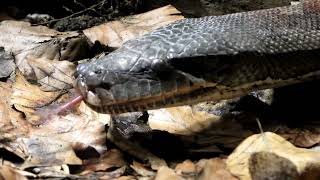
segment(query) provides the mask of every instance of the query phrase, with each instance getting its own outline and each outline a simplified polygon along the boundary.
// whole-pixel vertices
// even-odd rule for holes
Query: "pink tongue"
[[[67,103],[61,106],[55,110],[55,114],[56,113],[59,115],[70,108],[74,107],[74,106],[82,101],[83,97],[79,95],[79,96],[76,97]]]

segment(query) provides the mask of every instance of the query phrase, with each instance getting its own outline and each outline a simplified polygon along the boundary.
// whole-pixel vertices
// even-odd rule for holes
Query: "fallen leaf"
[[[106,125],[94,119],[88,119],[85,114],[80,114],[70,113],[66,115],[58,115],[52,116],[44,123],[31,129],[28,137],[23,138],[23,144],[30,157],[25,164],[26,167],[33,165],[52,165],[71,164],[83,164],[75,154],[74,151],[80,151],[86,148],[91,147],[95,149],[100,154],[104,153],[106,149],[105,142],[106,139],[105,126]],[[84,146],[76,146],[81,143]]]
[[[110,47],[118,48],[125,42],[132,39],[139,37],[160,27],[171,23],[177,20],[183,19],[183,15],[177,15],[181,13],[172,6],[169,5],[144,13],[123,18],[117,21],[110,22],[84,30],[84,34],[91,40],[91,42],[99,41],[100,43]]]
[[[155,178],[155,180],[170,180],[168,179],[173,180],[181,180],[185,179],[175,173],[173,169],[169,168],[170,167],[162,166],[164,167],[160,167]]]
[[[111,116],[109,114],[105,114],[99,113],[96,111],[95,111],[88,106],[82,101],[79,106],[78,109],[78,111],[88,119],[92,119],[93,120],[101,122],[99,123],[105,124],[110,126]]]
[[[317,127],[315,126],[314,125],[315,128],[308,130],[310,129],[302,129],[304,128],[295,129],[291,128],[283,127],[280,129],[278,129],[276,133],[280,135],[296,146],[301,147],[309,148],[314,146],[320,143],[320,132],[318,129],[314,129]]]
[[[6,83],[0,84],[0,86],[3,90],[1,96],[3,97],[0,101],[0,108],[3,109],[0,124],[1,128],[0,133],[5,140],[1,145],[8,150],[16,154],[25,160],[23,167],[27,167],[37,165],[50,165],[73,164],[82,164],[82,161],[76,156],[75,152],[80,151],[86,148],[91,147],[95,149],[98,153],[103,153],[106,149],[105,143],[106,139],[105,124],[95,119],[98,116],[87,115],[86,112],[74,110],[62,115],[54,114],[47,114],[42,121],[33,121],[29,119],[36,116],[35,108],[40,107],[44,108],[57,97],[57,92],[42,92],[39,87],[29,84],[22,76],[18,74],[16,83],[11,86]],[[11,108],[12,104],[27,115],[23,118],[22,114]],[[77,146],[77,144],[82,144],[82,146]],[[29,116],[28,113],[32,114],[33,116]]]
[[[185,160],[185,161],[176,165],[175,170],[176,173],[181,176],[189,176],[194,177],[196,176],[198,172],[197,173],[197,168],[195,164],[191,161],[189,160]]]
[[[45,106],[47,106],[55,100],[56,100],[58,96],[60,96],[62,92],[46,92],[41,90],[38,86],[30,84],[18,71],[16,74],[15,84],[14,82],[13,87],[13,91],[11,97],[10,104],[15,106],[15,108],[22,112],[26,115],[26,119],[32,124],[41,124],[42,119],[40,118],[39,114],[36,114],[36,110],[37,108],[41,108]]]
[[[86,172],[103,171],[105,171],[109,169],[110,168],[119,167],[117,168],[122,167],[127,165],[127,163],[124,159],[123,155],[120,151],[115,149],[110,149],[112,150],[107,151],[103,154],[99,158],[95,159],[84,160],[83,164]]]
[[[76,66],[72,63],[68,61],[59,61],[55,60],[49,61],[45,58],[39,57],[41,58],[32,58],[28,57],[31,59],[28,59],[28,63],[30,63],[32,67],[39,84],[41,84],[41,89],[44,91],[56,91],[68,89],[72,88],[73,86],[74,79],[73,74],[75,70]]]
[[[70,174],[69,167],[68,165],[64,164],[57,166],[51,165],[53,166],[35,166],[31,168],[31,167],[27,170],[30,170],[36,174],[36,177],[31,176],[30,179],[59,179],[63,178],[72,179],[80,179],[80,176],[76,175]],[[28,175],[27,177],[29,177]]]
[[[12,108],[10,104],[10,98],[12,91],[12,84],[10,83],[6,83],[0,82],[0,122],[0,147],[2,147],[15,154],[23,159],[27,156],[24,151],[24,150],[20,145],[16,143],[17,139],[21,136],[25,136],[28,134],[30,126],[23,118],[21,114],[13,109]]]
[[[0,25],[0,34],[6,34],[6,36],[0,36],[0,46],[4,47],[5,51],[13,54],[16,65],[22,73],[27,79],[36,80],[44,86],[42,88],[48,91],[53,91],[67,89],[72,87],[72,75],[76,66],[69,61],[79,60],[88,56],[89,46],[86,37],[76,32],[59,32],[48,28],[44,26],[33,26],[29,23],[20,21],[3,21]]]
[[[120,177],[125,173],[126,167],[126,166],[119,168],[111,172],[104,173],[105,175],[98,178],[101,180],[112,180],[118,178],[122,179]],[[125,178],[123,177],[123,179],[127,179]]]
[[[146,168],[144,165],[135,161],[133,161],[132,165],[129,166],[139,175],[143,177],[153,177],[155,174],[155,172]]]
[[[167,131],[173,134],[188,135],[194,134],[203,130],[207,128],[212,124],[219,122],[220,118],[221,117],[211,114],[204,111],[195,111],[189,106],[181,106],[177,107],[167,108],[156,110],[148,110],[149,116],[149,126],[153,129]]]
[[[14,168],[8,166],[2,165],[0,165],[0,180],[27,180],[27,178],[20,173]]]
[[[137,179],[133,176],[122,176],[120,177],[112,179],[114,180],[135,180]]]
[[[221,149],[220,149],[214,145],[218,144],[222,145],[226,148],[234,148],[245,138],[253,134],[250,130],[246,129],[239,119],[243,117],[238,114],[234,114],[227,112],[219,116],[209,112],[216,109],[219,104],[215,105],[205,105],[205,109],[195,108],[194,107],[202,104],[201,103],[194,106],[184,106],[160,109],[156,110],[148,110],[149,118],[148,122],[151,129],[156,130],[166,131],[172,134],[183,135],[183,140],[188,141],[190,143],[198,145],[198,149],[193,148],[189,150],[195,153],[196,152],[221,152]],[[254,117],[244,116],[247,119],[251,118],[255,123]],[[237,131],[237,134],[233,133]]]
[[[65,164],[82,164],[82,160],[77,157],[70,144],[70,142],[64,142],[62,138],[52,136],[52,134],[48,134],[43,137],[35,135],[31,135],[31,136],[19,139],[21,144],[27,152],[29,156],[22,167],[26,168],[31,166],[40,165],[45,166],[49,166]],[[48,136],[50,137],[45,137]]]
[[[257,177],[261,178],[274,177],[278,178],[287,177],[285,178],[296,177],[294,173],[296,173],[298,177],[311,175],[307,171],[312,168],[312,174],[316,170],[320,171],[320,153],[314,150],[299,148],[294,146],[283,138],[271,132],[265,132],[267,133],[253,135],[249,137],[241,143],[227,159],[227,167],[231,173],[244,180],[251,179]]]
[[[225,160],[218,158],[215,158],[211,159],[206,159],[200,160],[197,164],[198,171],[202,172],[198,175],[198,180],[209,180],[213,179],[218,180],[236,180],[239,178],[234,177],[227,169],[226,165]]]
[[[24,50],[28,49],[32,49],[40,45],[41,43],[46,42],[52,39],[52,37],[58,35],[56,31],[47,27],[43,26],[31,26],[31,24],[27,22],[19,21],[15,21],[9,20],[7,21],[2,21],[0,25],[0,30],[1,34],[5,34],[5,36],[0,36],[0,46],[4,47],[5,51],[14,53],[14,55],[21,53]],[[73,32],[70,36],[74,36],[78,33]]]

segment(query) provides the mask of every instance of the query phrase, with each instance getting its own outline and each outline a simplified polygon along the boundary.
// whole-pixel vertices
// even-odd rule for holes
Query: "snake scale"
[[[81,93],[86,103],[99,112],[114,114],[190,104],[211,100],[221,100],[243,95],[256,90],[279,87],[318,78],[320,77],[320,0],[307,0],[295,5],[248,12],[237,13],[220,16],[211,16],[199,18],[192,18],[180,20],[141,37],[124,43],[122,47],[109,54],[89,63],[79,65],[75,74],[76,79],[76,87]]]

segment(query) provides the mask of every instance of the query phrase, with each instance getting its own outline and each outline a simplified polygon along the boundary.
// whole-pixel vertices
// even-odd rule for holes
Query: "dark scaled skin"
[[[311,0],[295,5],[264,10],[232,14],[221,16],[213,16],[181,20],[159,29],[140,38],[126,42],[122,47],[106,56],[103,56],[92,62],[79,65],[76,73],[77,81],[76,85],[87,103],[98,111],[112,114],[188,104],[210,100],[220,100],[242,95],[255,90],[277,87],[313,79],[319,78],[320,68],[320,0]]]

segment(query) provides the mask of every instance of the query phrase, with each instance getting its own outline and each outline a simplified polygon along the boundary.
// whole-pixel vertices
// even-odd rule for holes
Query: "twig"
[[[67,19],[72,17],[83,13],[87,11],[92,10],[96,7],[100,5],[100,4],[104,4],[106,0],[102,0],[104,1],[100,1],[100,2],[89,7],[81,11],[77,12],[65,17],[52,20],[39,24],[41,25],[50,24],[50,23],[62,20]]]

